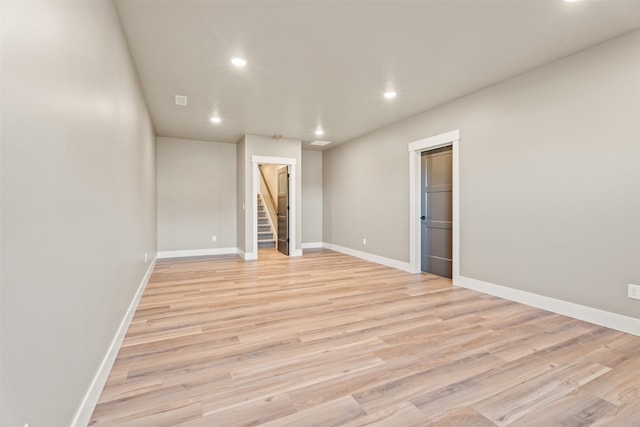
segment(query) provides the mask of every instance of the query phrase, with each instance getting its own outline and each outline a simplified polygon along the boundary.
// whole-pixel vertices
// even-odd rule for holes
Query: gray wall
[[[319,151],[303,150],[302,153],[302,243],[315,243],[322,242],[323,236],[323,221],[322,166],[322,157],[323,153]]]
[[[460,153],[461,275],[638,318],[639,302],[626,298],[626,283],[640,283],[640,79],[640,31],[597,46],[324,152],[324,240],[328,242],[408,262],[408,204],[409,178],[407,143],[456,129],[461,131]],[[362,247],[361,236],[367,236],[369,245]]]
[[[69,426],[156,251],[155,148],[154,133],[112,2],[2,2],[2,24],[1,235],[1,384],[2,396],[0,425],[7,426]],[[149,264],[144,262],[145,253],[149,254]]]
[[[158,251],[166,251],[215,248],[236,248],[236,146],[232,144],[158,137],[157,142],[157,187],[158,209]],[[216,235],[216,242],[212,242],[212,235]]]
[[[245,135],[236,143],[236,200],[237,204],[236,209],[237,213],[236,220],[236,240],[238,249],[243,252],[246,252],[245,231],[245,212],[246,208],[245,203],[245,161],[245,154],[246,148]]]

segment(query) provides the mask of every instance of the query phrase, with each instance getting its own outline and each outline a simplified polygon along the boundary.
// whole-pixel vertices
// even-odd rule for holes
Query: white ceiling
[[[287,138],[303,139],[305,149],[312,140],[323,139],[333,141],[330,147],[590,46],[640,27],[640,0],[584,0],[572,3],[558,0],[320,1],[163,1],[117,0],[118,9],[158,136],[235,142],[245,133],[261,135],[281,134]],[[232,56],[244,56],[249,62],[243,70],[229,64]],[[383,100],[382,93],[388,88],[396,89],[398,97],[391,101]],[[175,94],[188,96],[188,107],[175,106]],[[218,113],[223,121],[215,126],[208,119]],[[313,134],[318,125],[326,131],[320,139]]]

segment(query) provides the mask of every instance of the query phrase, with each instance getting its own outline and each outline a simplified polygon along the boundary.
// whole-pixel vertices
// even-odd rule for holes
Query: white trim
[[[251,204],[252,208],[250,212],[251,219],[252,239],[254,252],[245,254],[245,260],[252,260],[258,259],[257,226],[257,196],[260,190],[260,185],[258,164],[272,164],[287,165],[290,177],[289,184],[289,256],[302,256],[302,250],[296,246],[297,211],[296,198],[297,187],[296,182],[296,166],[297,162],[296,158],[273,157],[252,155],[252,173],[253,177],[252,182],[252,200]]]
[[[238,250],[238,254],[246,261],[257,260],[257,254],[255,253],[246,253],[243,251],[239,249]]]
[[[602,310],[569,302],[524,291],[490,283],[466,277],[460,276],[457,283],[455,285],[531,306],[595,324],[638,336],[640,336],[640,319],[630,317]]]
[[[410,217],[409,222],[410,228],[409,232],[410,258],[409,262],[410,272],[417,273],[421,272],[420,259],[421,250],[420,227],[421,217],[420,194],[421,167],[420,162],[421,152],[448,146],[452,146],[452,173],[453,183],[452,218],[453,222],[452,239],[452,280],[456,284],[460,276],[460,208],[459,195],[460,191],[459,166],[459,152],[460,130],[455,130],[439,135],[408,143],[410,183],[409,188],[410,193],[409,210]]]
[[[87,391],[84,396],[71,424],[72,427],[83,427],[87,426],[112,368],[120,348],[145,288],[148,282],[157,260],[157,256],[151,262],[139,285],[137,290],[116,332]]]
[[[410,266],[408,263],[372,254],[336,245],[324,242],[323,247],[327,249],[342,253],[362,259],[383,265],[401,270],[412,273]]]
[[[252,155],[252,163],[274,164],[279,165],[296,165],[297,163],[296,158],[276,157],[266,156]]]
[[[460,130],[455,130],[449,132],[415,141],[408,144],[408,151],[425,151],[425,149],[433,149],[450,145],[454,141],[460,141]]]
[[[302,249],[312,249],[323,248],[323,242],[311,242],[307,243],[302,243]]]
[[[169,251],[162,251],[158,252],[157,258],[160,259],[198,256],[215,255],[234,254],[238,254],[239,252],[238,248],[209,248],[207,249],[179,250]]]
[[[245,253],[243,257],[244,260],[246,261],[250,261],[257,260],[258,258],[257,252],[252,252],[254,253]]]

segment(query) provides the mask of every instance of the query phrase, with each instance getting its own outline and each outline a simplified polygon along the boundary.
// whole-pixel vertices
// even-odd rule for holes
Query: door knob
[[[421,220],[425,220],[426,218],[424,215],[420,217]]]

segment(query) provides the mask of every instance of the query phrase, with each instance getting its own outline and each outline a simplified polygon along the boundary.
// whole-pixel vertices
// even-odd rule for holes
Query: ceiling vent
[[[179,95],[175,95],[175,104],[181,106],[187,106],[187,96]]]
[[[317,140],[316,140],[312,142],[311,141],[310,145],[317,146],[325,146],[331,143],[331,141]]]

